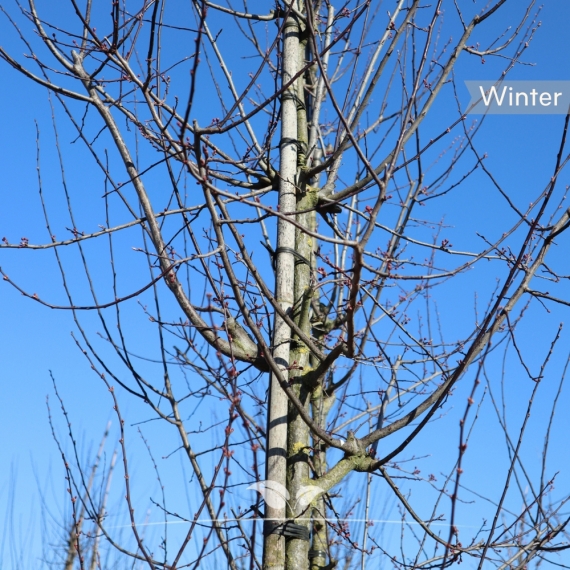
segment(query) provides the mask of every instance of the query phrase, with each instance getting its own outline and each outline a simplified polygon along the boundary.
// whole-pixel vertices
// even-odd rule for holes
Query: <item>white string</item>
[[[282,522],[282,519],[264,518],[252,517],[254,518],[235,518],[213,519],[198,519],[195,521],[176,521],[135,523],[136,527],[155,526],[167,524],[212,524],[214,523],[225,524],[233,522],[275,521]],[[314,521],[335,523],[342,522],[359,522],[389,524],[397,524],[420,525],[420,523],[413,521],[404,521],[395,519],[365,519],[343,518],[317,518],[305,519],[299,518],[293,520],[304,522]],[[131,523],[126,525],[108,526],[105,525],[105,529],[111,529],[128,528],[133,526]],[[441,526],[448,527],[450,523],[442,522],[423,523],[428,526]],[[479,528],[478,526],[472,525],[458,525],[453,525],[458,528]]]

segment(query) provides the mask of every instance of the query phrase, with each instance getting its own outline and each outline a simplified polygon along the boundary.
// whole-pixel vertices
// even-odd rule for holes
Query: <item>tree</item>
[[[570,225],[559,178],[567,161],[567,116],[558,120],[556,159],[544,176],[547,182],[526,207],[492,175],[475,141],[483,122],[472,122],[460,95],[459,76],[463,59],[492,60],[493,79],[500,80],[520,62],[538,27],[533,3],[492,2],[484,7],[444,1],[348,2],[285,0],[271,9],[195,0],[187,4],[152,0],[41,7],[29,0],[26,30],[8,16],[26,46],[28,63],[14,51],[0,48],[1,59],[49,92],[68,221],[52,222],[52,190],[45,191],[43,163],[38,162],[40,196],[49,240],[4,238],[2,248],[54,252],[66,300],[57,303],[14,276],[15,268],[1,268],[4,281],[43,306],[72,311],[79,333],[76,342],[109,391],[118,417],[130,538],[118,543],[99,510],[90,513],[90,486],[83,484],[78,499],[111,547],[151,568],[203,567],[223,563],[229,568],[308,569],[390,564],[400,568],[447,567],[463,561],[522,569],[532,560],[555,558],[566,548],[566,494],[554,495],[554,476],[545,459],[537,472],[526,465],[521,448],[537,393],[558,374],[560,389],[549,401],[544,458],[565,373],[546,372],[562,332],[554,330],[536,358],[521,348],[522,317],[543,307],[570,304],[541,286],[563,277],[546,258]],[[135,504],[123,401],[140,402],[168,453],[174,437],[192,473],[192,492],[201,498],[184,513],[165,499],[154,504],[166,519],[188,522],[183,536],[143,538]],[[462,476],[484,391],[490,395],[506,444],[498,495],[494,488],[489,522],[461,541],[458,520],[464,493]],[[489,208],[501,209],[501,228],[478,218],[479,239],[448,226],[467,223],[472,214],[457,191],[473,181],[493,190]],[[371,511],[383,488],[401,508],[402,529],[411,528],[399,545],[374,529]],[[502,383],[523,371],[527,381],[522,425],[512,432],[498,394],[503,357]],[[61,135],[83,145],[99,174],[84,174],[81,189],[67,183],[64,155],[76,157],[61,141]],[[440,425],[457,420],[448,404],[461,396],[457,450],[439,449]],[[440,453],[446,475],[426,475],[415,465],[423,454]],[[487,304],[472,316],[471,299],[475,291]],[[58,125],[61,110],[74,130],[73,138]],[[491,23],[511,24],[506,34],[494,33]],[[83,196],[85,190],[103,198],[99,207]],[[96,337],[88,311],[97,315],[100,338]],[[211,424],[195,424],[196,407]],[[84,566],[79,537],[77,563]],[[365,490],[353,496],[351,484]],[[416,502],[418,487],[427,497]],[[154,334],[152,346],[141,335]]]

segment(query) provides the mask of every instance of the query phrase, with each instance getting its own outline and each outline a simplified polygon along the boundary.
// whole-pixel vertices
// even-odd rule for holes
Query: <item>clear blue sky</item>
[[[33,556],[41,539],[39,497],[43,493],[55,512],[66,496],[61,462],[48,425],[46,402],[48,396],[59,436],[69,450],[66,431],[52,385],[51,371],[72,418],[74,432],[84,453],[90,450],[110,419],[116,423],[111,400],[70,335],[77,332],[70,312],[50,310],[26,299],[5,283],[0,287],[0,441],[0,530],[7,516],[12,518],[22,544],[32,535],[34,543],[26,554]],[[54,152],[50,110],[45,91],[2,63],[0,162],[0,236],[15,242],[26,237],[35,242],[47,241],[37,189],[36,154],[36,124],[38,120],[44,185],[58,184],[59,171]],[[488,154],[487,164],[523,208],[549,180],[561,131],[563,116],[520,116],[488,116],[479,140],[479,150]],[[516,67],[510,79],[570,80],[570,1],[549,0],[541,11],[541,25],[523,59],[530,65]],[[449,217],[466,208],[472,213],[472,224],[449,230],[450,239],[480,247],[475,231],[481,231],[480,219],[485,218],[485,232],[502,225],[500,210],[492,205],[497,196],[485,186],[484,178],[475,178],[449,198]],[[34,287],[53,303],[65,303],[52,254],[37,254],[30,251],[0,250],[0,266],[9,276]],[[69,185],[86,190],[76,212],[97,208],[103,179],[93,167],[73,161],[78,155],[70,145],[72,134],[60,115],[59,124],[63,148],[70,154],[65,164]],[[529,351],[531,365],[536,365],[546,349],[559,322],[568,321],[569,307],[552,306],[550,315],[533,305],[535,329],[523,331],[520,342]],[[494,79],[497,69],[505,65],[494,62],[480,63],[476,58],[463,57],[455,73],[458,79]],[[0,21],[0,45],[20,57],[23,51],[5,19]],[[564,236],[553,259],[562,273],[570,274],[568,263],[568,236]],[[124,399],[123,412],[131,424],[145,417],[137,404]],[[0,570],[15,568],[0,531]],[[568,462],[567,438],[552,441],[561,465]],[[49,195],[52,212],[61,211],[65,204],[59,191]],[[153,353],[151,339],[141,340],[139,354]],[[134,251],[123,262],[132,264],[134,275],[140,266]],[[132,303],[133,322],[143,327],[139,309]],[[558,286],[557,296],[568,298],[569,288],[565,283]],[[538,463],[542,444],[541,435],[533,443]],[[552,363],[553,377],[562,370],[562,358]],[[460,80],[462,104],[466,105],[470,97]],[[529,386],[524,385],[513,397],[527,398]],[[562,343],[569,348],[570,330],[563,331]],[[568,421],[563,418],[558,435],[570,429]],[[473,468],[488,458],[472,456]],[[491,471],[500,464],[499,458],[487,465]],[[569,483],[568,473],[559,475],[563,485]],[[508,12],[517,0],[510,0],[503,10]],[[495,437],[484,430],[474,437]],[[443,433],[440,445],[452,445]],[[148,469],[148,464],[135,464],[133,469]],[[64,215],[53,224],[65,226]],[[94,314],[86,316],[95,330]],[[544,427],[544,418],[537,418],[537,425]],[[568,390],[562,407],[568,408]],[[149,488],[157,490],[151,476]],[[543,395],[548,402],[551,388]],[[426,458],[423,469],[431,469]]]

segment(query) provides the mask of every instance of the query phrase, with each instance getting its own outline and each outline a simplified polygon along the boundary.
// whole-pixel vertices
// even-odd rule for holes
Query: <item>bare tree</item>
[[[49,515],[62,524],[56,537],[50,536],[51,525],[45,521],[46,535],[43,540],[45,553],[44,560],[48,567],[73,570],[79,561],[79,566],[93,570],[110,565],[107,556],[115,554],[107,548],[101,553],[101,542],[102,536],[99,530],[99,526],[106,516],[107,503],[117,456],[116,450],[108,459],[104,453],[105,446],[109,433],[110,423],[100,441],[94,460],[87,468],[79,462],[78,450],[66,409],[60,399],[62,410],[67,419],[67,427],[73,446],[71,457],[67,454],[57,436],[52,422],[51,409],[49,416],[52,433],[61,455],[66,474],[66,491],[69,497],[70,512],[65,514],[63,523],[50,513],[47,504],[42,510],[45,516]]]
[[[564,376],[547,368],[562,332],[553,330],[543,354],[527,356],[517,333],[537,307],[570,305],[550,291],[563,276],[546,258],[570,224],[561,177],[568,158],[566,143],[568,116],[559,119],[557,152],[529,206],[491,174],[475,141],[484,121],[472,122],[459,94],[458,67],[466,57],[489,62],[498,81],[520,62],[538,29],[535,1],[474,3],[443,1],[351,2],[284,0],[257,13],[249,3],[218,5],[208,1],[76,2],[41,7],[31,0],[19,13],[2,10],[26,50],[0,48],[2,60],[50,93],[56,150],[68,219],[54,221],[54,182],[46,183],[43,138],[38,129],[38,186],[48,237],[4,238],[2,247],[54,254],[66,299],[59,304],[40,292],[41,283],[22,283],[12,267],[1,269],[5,282],[45,307],[71,311],[78,329],[77,344],[109,391],[119,420],[125,502],[132,536],[121,541],[88,500],[90,485],[83,483],[80,515],[96,521],[100,537],[141,567],[158,568],[307,569],[393,565],[399,568],[443,568],[468,561],[477,567],[520,568],[554,559],[567,548],[567,494],[553,494],[554,474],[546,459]],[[161,456],[176,446],[192,471],[189,509],[177,503],[182,491],[168,487],[169,497],[154,504],[167,521],[185,522],[184,533],[153,544],[143,536],[134,493],[138,478],[129,474],[130,430],[123,412],[125,399],[144,404],[150,427],[162,437]],[[461,478],[480,424],[476,423],[484,399],[496,411],[504,446],[498,484],[479,490],[477,530],[460,532],[459,509],[468,509],[473,496]],[[558,386],[549,402],[542,464],[538,470],[527,466],[521,449],[533,406],[547,379]],[[481,218],[479,240],[457,230],[473,216],[459,190],[473,183],[489,188],[503,225],[494,227]],[[528,392],[519,419],[507,418],[505,389],[511,373],[522,379]],[[90,159],[98,170],[75,189],[63,166]],[[390,537],[378,514],[389,507],[401,517],[401,538]],[[440,473],[425,475],[417,466],[422,456],[438,453]],[[458,448],[442,450],[437,443],[451,432]],[[83,155],[62,141],[83,142]],[[76,546],[80,550],[82,527],[76,523]],[[451,408],[450,401],[460,402],[460,418]],[[103,196],[98,207],[85,194]],[[509,28],[496,38],[496,25]]]

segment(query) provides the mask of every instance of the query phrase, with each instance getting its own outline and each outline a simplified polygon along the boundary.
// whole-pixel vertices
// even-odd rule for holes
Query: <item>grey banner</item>
[[[470,81],[465,82],[471,96],[471,100],[467,109],[468,114],[567,114],[570,110],[570,81],[532,81],[528,80],[520,81]]]

